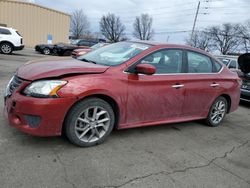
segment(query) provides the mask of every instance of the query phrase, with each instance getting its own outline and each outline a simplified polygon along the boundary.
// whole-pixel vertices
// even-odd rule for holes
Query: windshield
[[[121,64],[137,55],[142,52],[148,49],[151,45],[144,44],[131,42],[118,42],[120,43],[115,43],[98,49],[89,53],[78,58],[78,60],[93,62],[97,64],[99,64],[111,66],[115,66]]]
[[[90,48],[94,50],[95,50],[106,45],[105,43],[99,43],[94,45]]]

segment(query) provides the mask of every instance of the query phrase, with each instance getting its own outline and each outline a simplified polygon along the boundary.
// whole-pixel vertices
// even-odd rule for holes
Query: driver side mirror
[[[148,75],[152,75],[155,74],[156,70],[156,69],[153,65],[147,64],[138,64],[138,66],[137,64],[135,68],[136,72],[136,73]]]

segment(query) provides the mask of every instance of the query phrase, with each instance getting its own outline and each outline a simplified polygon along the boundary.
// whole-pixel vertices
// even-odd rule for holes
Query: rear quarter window
[[[212,63],[210,57],[207,56],[196,52],[190,51],[187,52],[188,58],[188,72],[191,73],[212,73]]]
[[[218,72],[222,69],[222,65],[218,62],[216,61],[214,61],[214,71],[213,72],[217,73]]]

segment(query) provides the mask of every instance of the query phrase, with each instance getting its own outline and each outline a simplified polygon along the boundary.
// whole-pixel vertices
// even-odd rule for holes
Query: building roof
[[[3,1],[1,2],[6,1],[15,3],[24,4],[25,4],[41,8],[51,11],[56,12],[60,14],[67,15],[65,16],[70,16],[70,14],[60,11],[56,10],[43,6],[33,3],[29,1],[17,0],[0,0],[0,2]]]

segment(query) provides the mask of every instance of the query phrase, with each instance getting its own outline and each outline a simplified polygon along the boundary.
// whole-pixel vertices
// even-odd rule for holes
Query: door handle
[[[214,83],[209,86],[213,87],[217,87],[221,85],[220,84]]]
[[[171,86],[173,87],[171,88],[175,88],[178,89],[184,87],[184,85],[182,84],[176,84]]]

